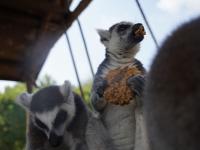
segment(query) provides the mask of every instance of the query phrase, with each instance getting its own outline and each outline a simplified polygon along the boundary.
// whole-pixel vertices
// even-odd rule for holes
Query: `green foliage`
[[[38,80],[37,85],[39,88],[43,88],[48,86],[51,85],[55,85],[56,83],[56,81],[49,75],[45,75],[40,79]]]
[[[16,85],[12,87],[6,86],[8,87],[5,87],[4,93],[0,93],[0,101],[2,100],[6,100],[4,99],[9,100],[14,100],[18,94],[19,95],[21,93],[26,91],[26,87],[25,84],[21,83],[20,83],[16,84]]]
[[[13,100],[17,97],[16,96],[25,91],[25,85],[21,83],[19,83],[12,87],[7,86],[4,91],[4,93],[0,93],[0,139],[0,149],[3,150],[22,150],[24,146],[25,140],[25,114],[24,110],[15,104]]]
[[[0,104],[0,113],[1,111],[0,118],[0,149],[3,150],[22,150],[24,146],[25,140],[25,114],[23,110],[12,101],[14,100],[6,99],[1,99]]]
[[[90,94],[92,82],[90,81],[82,85],[84,96],[85,103],[91,108],[90,98]],[[74,90],[74,92],[78,93],[80,96],[81,94],[79,87],[75,87]]]

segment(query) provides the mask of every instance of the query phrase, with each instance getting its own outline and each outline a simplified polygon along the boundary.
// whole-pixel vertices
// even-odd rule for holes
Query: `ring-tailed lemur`
[[[142,24],[138,23],[139,24],[134,24],[130,22],[121,22],[114,25],[107,30],[101,30],[103,29],[98,30],[100,37],[101,42],[103,43],[106,48],[106,56],[104,60],[100,65],[94,79],[93,86],[91,93],[91,101],[95,109],[99,112],[101,120],[102,120],[110,135],[114,144],[118,150],[133,150],[136,145],[135,141],[135,137],[137,138],[141,136],[136,136],[136,130],[140,130],[141,116],[141,111],[139,107],[136,109],[134,104],[131,100],[130,104],[122,106],[118,105],[111,104],[106,101],[103,96],[104,91],[107,86],[107,82],[105,79],[106,74],[111,70],[123,67],[134,65],[143,72],[145,72],[143,66],[138,60],[134,58],[136,54],[139,50],[139,44],[143,39],[145,35],[136,35],[135,33],[139,28],[143,28]],[[138,99],[141,95],[143,90],[144,82],[144,76],[140,75],[128,78],[128,84],[132,90],[137,96]],[[136,120],[139,121],[136,124]]]
[[[29,121],[29,127],[27,135],[27,142],[26,149],[31,150],[38,150],[43,149],[41,150],[54,149],[56,146],[59,149],[72,149],[80,145],[84,148],[81,149],[87,149],[85,138],[85,133],[87,121],[87,110],[82,106],[83,104],[81,100],[77,95],[73,94],[71,90],[71,86],[69,82],[66,82],[63,86],[59,87],[60,86],[51,86],[40,90],[33,95],[25,93],[21,94],[17,99],[17,102],[22,106],[28,111],[30,116]],[[79,112],[79,115],[75,114]]]
[[[200,112],[200,18],[198,18],[181,26],[168,37],[159,50],[158,53],[153,62],[147,79],[147,85],[145,89],[144,107],[144,113],[147,124],[147,130],[149,135],[150,143],[152,150],[200,150],[200,120],[199,116]]]
[[[29,115],[28,129],[27,136],[26,150],[64,150],[62,149],[71,150],[92,150],[100,148],[102,150],[114,150],[111,146],[111,142],[108,137],[103,126],[88,110],[82,101],[82,100],[77,94],[73,93],[70,82],[65,81],[64,85],[60,86],[50,86],[40,90],[32,95],[25,93],[21,94],[17,99],[17,103],[21,105],[24,109],[25,108]]]

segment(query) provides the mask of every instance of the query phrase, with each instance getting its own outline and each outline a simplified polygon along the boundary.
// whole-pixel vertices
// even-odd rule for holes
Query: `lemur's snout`
[[[138,24],[133,25],[132,29],[133,31],[132,30],[134,40],[136,41],[134,42],[139,42],[143,40],[144,36],[146,33],[144,27],[141,23],[136,23]]]
[[[63,139],[63,137],[61,136],[56,135],[53,131],[50,135],[49,140],[49,144],[53,147],[57,147],[62,143]]]
[[[141,23],[138,23],[134,25],[133,28],[134,35],[137,37],[143,37],[146,33],[144,27]]]

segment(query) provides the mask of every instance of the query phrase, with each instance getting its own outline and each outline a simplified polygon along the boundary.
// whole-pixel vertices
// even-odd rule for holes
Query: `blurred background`
[[[92,67],[95,73],[100,62],[101,63],[105,56],[105,49],[100,42],[96,29],[102,28],[103,29],[107,29],[114,24],[121,21],[130,21],[136,23],[140,22],[144,25],[147,33],[144,39],[141,43],[141,48],[139,52],[136,56],[144,65],[147,70],[150,68],[152,60],[157,52],[157,48],[145,23],[137,4],[135,0],[93,0],[89,6],[82,12],[79,18],[84,35],[91,61]],[[140,4],[144,12],[159,45],[171,34],[173,30],[183,23],[188,21],[200,15],[200,0],[139,0]],[[25,140],[25,112],[12,102],[19,93],[26,91],[26,87],[25,83],[1,80],[0,81],[0,150],[20,150],[23,148]],[[62,84],[65,80],[69,80],[73,85],[76,92],[80,93],[79,87],[68,45],[65,34],[63,34],[55,44],[51,50],[42,68],[36,81],[38,88],[34,88],[33,91],[37,90],[46,86],[53,84]],[[67,32],[73,52],[78,72],[86,101],[86,103],[89,103],[89,94],[93,77],[84,48],[84,44],[81,37],[78,22],[74,21],[72,25]],[[74,0],[69,8],[72,10],[77,6],[80,0]]]

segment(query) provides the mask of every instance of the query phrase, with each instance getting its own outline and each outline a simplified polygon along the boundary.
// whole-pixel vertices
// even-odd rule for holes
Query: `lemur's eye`
[[[55,120],[53,124],[54,127],[58,127],[66,121],[67,117],[67,112],[63,110],[60,110],[57,115]]]
[[[124,31],[130,27],[130,25],[127,25],[123,24],[125,25],[120,25],[118,28],[118,32],[120,32]]]
[[[48,129],[48,128],[44,123],[39,120],[40,119],[35,118],[35,122],[38,126],[39,127],[43,129],[49,130]]]

